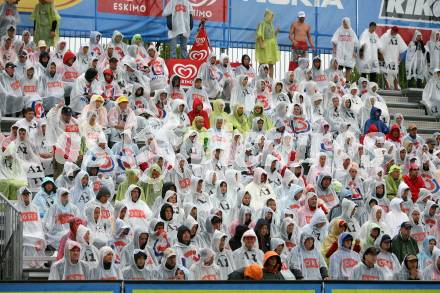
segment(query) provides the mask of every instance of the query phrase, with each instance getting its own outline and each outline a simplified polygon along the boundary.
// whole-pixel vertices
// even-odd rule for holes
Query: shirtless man
[[[297,64],[299,58],[303,57],[307,57],[308,47],[307,39],[310,44],[310,48],[314,49],[314,43],[310,32],[311,28],[309,24],[305,23],[305,16],[306,18],[305,12],[301,11],[298,14],[298,19],[291,25],[289,34],[289,38],[292,42],[292,61]],[[293,68],[288,70],[294,70]]]

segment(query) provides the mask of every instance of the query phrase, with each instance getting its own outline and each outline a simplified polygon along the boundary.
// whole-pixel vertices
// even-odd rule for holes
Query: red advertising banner
[[[98,0],[97,7],[98,12],[110,13],[117,14],[123,14],[139,16],[161,16],[163,9],[162,0]]]
[[[163,9],[164,9],[162,0],[97,0],[97,8],[98,12],[117,14],[122,14],[140,16],[149,16],[158,17],[162,16]],[[228,4],[228,0],[188,0],[193,6],[195,19],[200,19],[204,18],[214,22],[226,22],[227,18]]]
[[[189,54],[189,58],[193,60],[201,61],[205,62],[210,54],[211,52],[211,48],[209,43],[209,39],[207,35],[206,30],[204,26],[201,26],[199,29],[193,45],[191,49]]]
[[[226,22],[227,20],[228,4],[228,0],[188,0],[192,3],[194,11],[194,15],[196,19],[200,19],[205,18],[212,22]]]
[[[197,75],[200,67],[203,62],[195,60],[187,59],[169,59],[165,61],[169,72],[169,76],[173,76],[174,74],[178,75],[181,79],[181,86],[186,87],[191,87],[194,79]]]

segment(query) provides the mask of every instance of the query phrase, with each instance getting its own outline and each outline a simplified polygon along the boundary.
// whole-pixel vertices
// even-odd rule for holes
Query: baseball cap
[[[391,237],[387,234],[386,234],[382,236],[381,242],[390,242],[392,241]]]
[[[18,55],[19,56],[27,56],[27,52],[25,50],[21,50]]]
[[[43,47],[47,47],[47,45],[45,41],[46,40],[39,40],[38,42],[38,46],[39,48]]]
[[[125,102],[129,102],[128,98],[125,96],[121,96],[116,100],[117,104],[119,104]]]
[[[15,26],[11,25],[10,25],[7,30],[10,31],[14,30],[15,31],[16,30]]]
[[[164,258],[167,259],[173,256],[177,256],[176,252],[175,250],[171,248],[167,248],[164,252]]]
[[[298,18],[305,18],[306,16],[305,12],[304,11],[300,11],[299,13],[298,11]]]
[[[415,123],[410,123],[408,126],[407,130],[417,129],[417,127]]]
[[[64,106],[61,111],[61,114],[70,115],[74,114],[73,113],[72,109],[70,107],[66,106]]]
[[[412,228],[412,224],[408,221],[406,221],[401,224],[401,228],[409,229]]]
[[[31,194],[31,191],[26,187],[24,187],[21,192],[21,194]]]
[[[392,26],[391,30],[398,32],[398,30],[399,30],[397,26]]]
[[[5,66],[5,68],[14,68],[17,66],[15,64],[11,62],[7,62]]]

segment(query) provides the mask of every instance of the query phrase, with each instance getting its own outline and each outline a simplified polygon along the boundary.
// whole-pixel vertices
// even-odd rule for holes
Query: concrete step
[[[407,97],[408,97],[415,99],[422,99],[423,89],[415,88],[408,88],[403,90],[402,89],[402,94]]]
[[[426,114],[425,109],[417,108],[409,108],[391,107],[389,105],[388,109],[391,116],[392,115],[398,113],[399,113],[405,116],[403,117],[410,116],[426,116]]]
[[[383,96],[403,96],[402,91],[386,90],[379,90],[378,93]]]
[[[423,108],[425,107],[421,104],[417,102],[387,102],[387,106],[393,108],[401,108],[414,109]]]
[[[409,120],[422,121],[429,121],[434,122],[439,121],[436,117],[427,115],[423,116],[424,115],[405,115],[405,121]],[[391,114],[390,113],[391,119],[394,119],[395,113]]]
[[[408,119],[406,120],[405,121],[405,125],[409,125],[410,123],[414,123],[416,124],[418,129],[435,130],[437,130],[437,132],[440,128],[440,122],[434,121],[436,122],[430,121],[417,121]]]
[[[438,132],[438,128],[436,129],[430,129],[418,128],[418,133],[422,135],[423,134],[429,135],[426,137],[430,137],[436,132]]]
[[[10,132],[12,125],[20,119],[22,118],[10,117],[2,117],[1,120],[0,126],[2,133],[6,132]]]
[[[406,103],[410,102],[408,98],[409,97],[399,96],[382,96],[382,97],[388,105],[390,103]]]

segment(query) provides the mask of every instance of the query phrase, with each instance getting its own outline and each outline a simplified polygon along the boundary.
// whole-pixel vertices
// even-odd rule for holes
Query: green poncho
[[[213,101],[213,110],[211,114],[209,116],[210,122],[210,126],[211,128],[215,127],[215,124],[218,116],[224,118],[224,124],[228,123],[227,122],[228,114],[224,111],[225,105],[225,103],[223,99],[217,99]]]
[[[264,114],[263,110],[264,108],[262,103],[258,102],[257,102],[254,107],[254,109],[251,113],[248,118],[248,125],[249,129],[252,129],[252,125],[254,118],[260,117],[264,121],[263,128],[264,131],[268,131],[273,128],[272,120]],[[259,106],[261,109],[261,113],[259,114],[257,114],[255,110],[258,108]]]
[[[241,104],[236,104],[233,109],[233,113],[229,116],[229,120],[234,130],[237,129],[240,133],[244,135],[249,131],[248,118],[243,112],[240,116],[237,112],[238,109],[241,108],[244,110],[244,106]]]
[[[386,191],[386,195],[389,200],[392,200],[397,194],[399,185],[402,180],[402,176],[401,173],[402,171],[400,166],[396,165],[392,165],[388,173],[385,177]],[[391,173],[397,170],[401,171],[400,172],[399,178],[397,181],[392,177],[390,173]]]
[[[154,164],[147,169],[147,174],[139,182],[139,186],[142,190],[145,196],[140,198],[145,201],[150,208],[152,208],[157,197],[159,197],[162,195],[163,179],[163,173],[161,169],[158,164]],[[152,178],[152,173],[154,169],[161,175],[157,178]]]
[[[119,184],[117,191],[115,200],[117,201],[121,201],[125,199],[125,194],[128,189],[129,186],[133,184],[136,185],[138,184],[138,180],[139,170],[135,169],[127,169],[125,172],[126,176],[125,180]],[[144,196],[142,189],[140,198],[145,201],[145,194]]]
[[[49,3],[37,3],[31,16],[31,17],[35,22],[34,40],[36,43],[40,40],[44,40],[48,46],[53,46],[57,43],[59,38],[60,16],[56,10],[53,2]],[[53,38],[50,37],[50,32],[52,28],[52,24],[56,20],[57,24],[55,31],[55,37]]]
[[[263,64],[276,64],[280,58],[280,54],[277,41],[277,34],[274,28],[273,22],[274,18],[273,12],[270,10],[266,10],[263,21],[258,25],[256,35],[256,59],[258,63]],[[263,47],[261,47],[261,43],[263,43]]]

